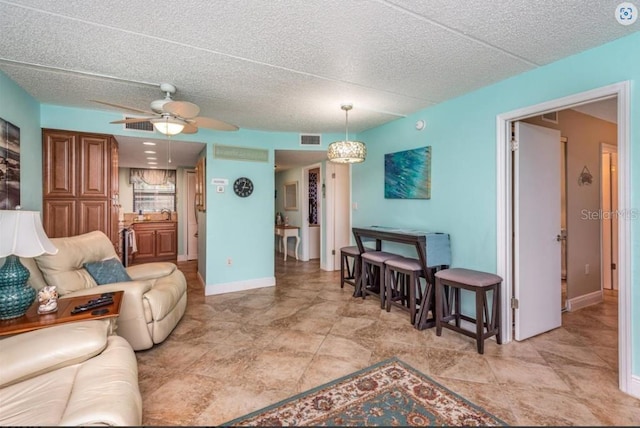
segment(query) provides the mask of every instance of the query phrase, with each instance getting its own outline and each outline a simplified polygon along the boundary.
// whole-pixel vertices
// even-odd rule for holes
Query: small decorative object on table
[[[38,299],[40,304],[38,308],[38,314],[46,314],[56,312],[58,308],[58,295],[57,291],[56,286],[47,285],[41,289],[38,293]]]

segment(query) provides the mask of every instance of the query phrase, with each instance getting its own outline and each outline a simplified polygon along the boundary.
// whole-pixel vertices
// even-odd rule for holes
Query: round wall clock
[[[239,177],[241,178],[236,179],[233,186],[234,191],[238,196],[242,197],[246,197],[250,195],[253,191],[254,187],[252,182],[249,178],[243,177]]]

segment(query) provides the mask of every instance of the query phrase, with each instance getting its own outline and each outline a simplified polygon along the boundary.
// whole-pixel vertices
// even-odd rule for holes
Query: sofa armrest
[[[130,277],[134,280],[146,280],[162,278],[171,274],[177,269],[176,265],[170,262],[151,262],[147,263],[127,267],[126,270]]]
[[[55,369],[83,362],[102,352],[106,348],[109,325],[108,320],[91,320],[63,324],[11,336],[0,340],[0,347],[2,351],[0,355],[0,387],[4,387]]]
[[[60,297],[61,299],[112,292],[119,291],[124,291],[124,296],[130,296],[134,298],[142,299],[143,295],[152,288],[152,284],[150,281],[138,280],[122,282],[101,285],[94,287],[86,288],[68,293]]]

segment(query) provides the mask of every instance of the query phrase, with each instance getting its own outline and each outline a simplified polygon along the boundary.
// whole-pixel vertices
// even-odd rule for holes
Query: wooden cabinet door
[[[76,227],[76,200],[46,199],[43,205],[43,225],[45,232],[49,238],[67,237],[75,235]]]
[[[169,228],[164,228],[156,230],[156,257],[164,259],[172,259],[177,258],[177,235],[175,227]]]
[[[103,135],[86,135],[80,134],[79,161],[78,168],[80,173],[79,182],[79,198],[93,197],[112,198],[109,190],[111,182],[110,169],[110,163],[111,147],[110,145],[111,137]]]
[[[55,197],[71,198],[76,196],[76,134],[62,131],[43,130],[43,198]]]
[[[132,254],[134,262],[139,263],[149,261],[153,261],[155,258],[155,241],[156,235],[155,230],[150,229],[149,228],[134,226],[137,250],[138,251]]]
[[[77,234],[82,234],[98,230],[106,234],[109,229],[109,205],[107,200],[88,200],[80,199],[78,202],[78,225]]]

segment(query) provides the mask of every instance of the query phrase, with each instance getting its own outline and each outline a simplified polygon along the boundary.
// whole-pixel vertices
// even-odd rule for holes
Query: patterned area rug
[[[506,423],[486,411],[454,393],[398,359],[394,358],[382,362],[247,415],[222,424],[222,426],[483,426],[505,426]]]

